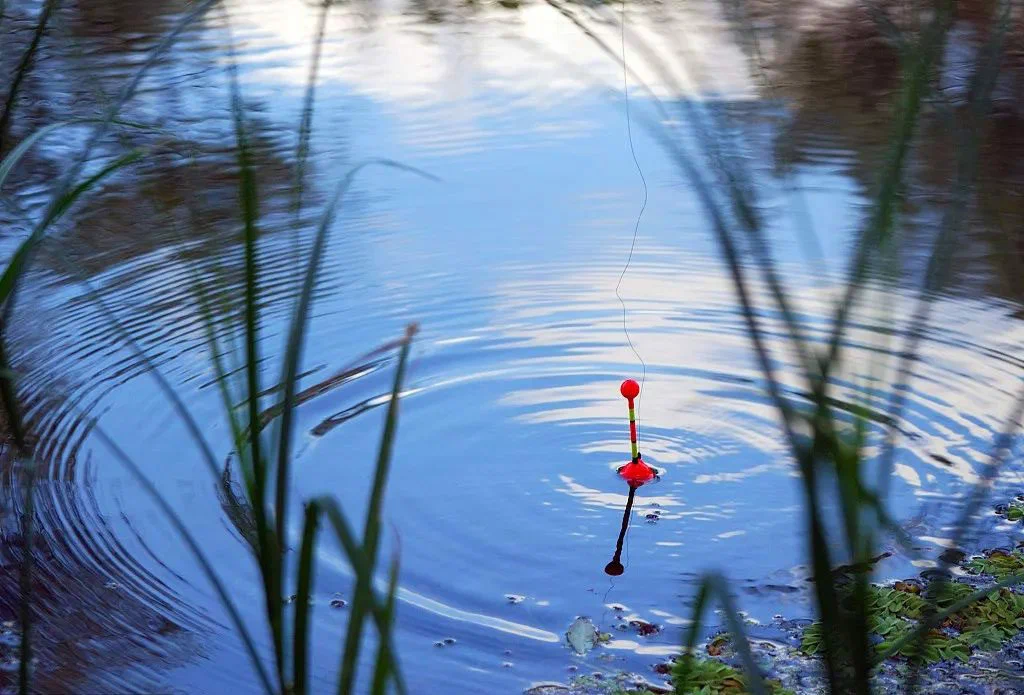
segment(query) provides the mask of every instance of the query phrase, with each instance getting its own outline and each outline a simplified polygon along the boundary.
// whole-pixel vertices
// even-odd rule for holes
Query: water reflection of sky
[[[628,250],[641,191],[627,145],[621,104],[602,90],[622,75],[553,11],[539,4],[512,14],[489,8],[459,22],[430,26],[386,4],[372,23],[349,7],[332,13],[315,115],[311,175],[315,194],[329,191],[350,164],[370,156],[391,156],[442,176],[440,185],[384,169],[366,170],[335,227],[325,266],[329,290],[317,303],[306,363],[318,380],[399,333],[407,321],[420,321],[387,501],[387,551],[402,548],[399,642],[413,692],[516,692],[535,680],[564,679],[567,666],[644,670],[678,644],[696,576],[719,567],[749,589],[742,606],[761,621],[782,609],[793,618],[806,614],[798,488],[712,236],[691,192],[647,132],[635,127],[636,149],[651,189],[634,260],[622,286],[632,338],[649,365],[640,408],[642,450],[666,475],[638,495],[624,556],[628,574],[611,588],[601,570],[613,550],[626,493],[612,471],[628,454],[624,405],[616,383],[640,371],[623,333],[614,287]],[[945,541],[940,513],[978,474],[1019,381],[1022,329],[1004,303],[942,299],[919,366],[898,451],[893,505],[931,552]],[[229,588],[258,629],[262,624],[253,569],[182,429],[151,382],[124,368],[131,354],[81,301],[66,287],[40,300],[52,331],[35,337],[51,356],[73,344],[75,359],[38,367],[60,373],[49,385],[76,384],[110,433],[138,457],[225,568]],[[221,453],[229,443],[201,343],[182,259],[165,247],[147,248],[96,277],[163,360]],[[334,494],[360,519],[392,366],[385,362],[302,406],[295,495]],[[837,216],[862,202],[837,154],[799,167],[808,207],[832,273],[808,277],[788,195],[765,161],[755,161],[777,255],[809,334],[821,344],[857,214]],[[299,113],[315,12],[293,3],[244,2],[231,5],[247,91],[274,132],[292,133]],[[145,499],[98,447],[88,441],[77,465],[61,471],[96,488],[113,536],[90,544],[126,548],[152,576],[177,589],[180,603],[220,613],[192,561]],[[839,398],[862,399],[875,377],[890,378],[898,345],[888,335],[887,303],[900,318],[910,310],[906,292],[873,285],[851,330]],[[667,627],[655,638],[616,633],[611,662],[573,658],[557,640],[577,614],[602,620],[606,598]],[[326,547],[317,579],[317,673],[330,674],[347,615],[326,606],[333,594],[348,592],[350,578],[338,550]],[[718,21],[690,16],[691,49],[716,68],[717,87],[732,97],[750,96]],[[228,680],[247,682],[247,665],[237,645],[226,639],[205,645],[216,675],[205,664],[178,668],[175,682],[191,692],[220,692]],[[801,390],[778,323],[767,319],[768,336],[794,400]],[[267,224],[268,269],[284,273],[289,237]],[[266,349],[276,356],[283,329],[279,297],[267,318]],[[899,556],[881,570],[898,574],[912,565]],[[797,588],[782,597],[759,589],[768,584]],[[433,644],[449,635],[458,641],[450,650]],[[651,114],[650,101],[638,95],[635,108]]]

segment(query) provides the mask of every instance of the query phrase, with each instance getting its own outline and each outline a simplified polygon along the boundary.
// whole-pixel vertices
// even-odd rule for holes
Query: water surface
[[[141,145],[151,154],[73,216],[42,253],[19,306],[16,339],[26,398],[48,476],[39,488],[40,683],[59,691],[170,689],[190,693],[256,690],[248,661],[194,561],[129,475],[89,432],[96,417],[183,514],[253,627],[262,630],[261,590],[243,539],[186,431],[140,362],[86,294],[90,282],[179,391],[226,462],[230,445],[193,291],[198,278],[215,290],[223,312],[238,304],[238,220],[226,68],[236,61],[252,123],[261,194],[266,382],[274,382],[300,252],[326,198],[350,166],[371,157],[391,157],[439,176],[440,184],[382,168],[362,174],[334,227],[307,348],[303,387],[336,383],[299,407],[295,499],[335,494],[353,520],[361,520],[394,365],[392,354],[360,357],[419,323],[387,494],[385,554],[401,553],[402,567],[397,642],[413,693],[515,692],[582,671],[643,672],[677,648],[699,575],[718,568],[736,582],[743,609],[756,621],[809,615],[799,487],[710,229],[690,188],[641,123],[659,117],[649,94],[632,92],[634,148],[650,189],[622,292],[629,333],[647,372],[629,347],[615,289],[631,247],[642,191],[627,140],[618,66],[547,5],[476,8],[430,3],[350,5],[331,12],[317,92],[303,206],[293,205],[297,139],[317,10],[297,1],[236,0],[189,31],[147,80],[129,115],[159,125],[159,132],[126,133],[106,146]],[[635,69],[661,99],[693,103],[739,124],[766,210],[775,251],[809,337],[823,344],[854,234],[862,223],[886,117],[861,93],[859,113],[834,126],[828,105],[803,94],[763,93],[714,5],[632,7],[633,30],[670,57],[671,81],[640,53]],[[977,479],[1019,387],[1022,337],[1007,202],[1013,168],[989,172],[977,223],[959,245],[954,285],[936,303],[899,437],[891,505],[915,537],[921,558],[892,545],[879,574],[902,577],[924,569],[946,543],[949,505]],[[68,109],[95,111],[171,25],[185,4],[166,2],[96,11],[75,5],[62,13],[16,136]],[[925,251],[945,203],[925,149],[909,187],[907,271],[898,280],[873,279],[849,336],[839,396],[854,402],[889,380],[902,339],[892,329],[910,310]],[[641,377],[640,448],[664,479],[638,492],[619,579],[612,581],[601,571],[613,553],[627,491],[613,473],[630,451],[620,380]],[[330,605],[353,588],[343,553],[327,544],[317,560],[315,674],[325,689],[337,665],[348,612]],[[78,132],[39,149],[4,195],[8,248],[81,138]],[[615,639],[585,657],[572,654],[563,633],[577,616],[589,616]],[[766,314],[770,346],[787,375],[793,361],[777,318]],[[5,567],[13,567],[23,548],[11,515],[5,521]],[[16,4],[7,21],[24,40],[34,6]],[[17,605],[13,572],[3,573],[2,618]],[[615,13],[590,17],[614,47]],[[656,623],[660,632],[639,636],[629,618]],[[673,43],[654,30],[665,24],[686,27]],[[667,125],[686,141],[693,132],[682,122]],[[800,382],[786,375],[786,388],[799,401]],[[807,246],[806,227],[816,231],[819,249]]]

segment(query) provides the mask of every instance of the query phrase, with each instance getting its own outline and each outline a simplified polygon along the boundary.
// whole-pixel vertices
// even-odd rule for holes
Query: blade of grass
[[[204,574],[216,592],[244,646],[256,671],[265,692],[273,695],[274,689],[257,651],[249,631],[215,570],[196,540],[178,514],[155,485],[143,474],[141,469],[127,454],[98,424],[94,423],[93,432],[98,438],[114,455],[137,481],[146,493],[173,526],[199,564]]]
[[[5,340],[0,336],[0,369],[5,375],[0,377],[0,399],[7,414],[12,435],[20,450],[25,451],[25,431],[17,403],[17,397],[12,368],[6,350]],[[141,158],[141,152],[136,151],[123,156],[106,165],[93,175],[67,192],[55,202],[44,221],[43,230],[58,219],[84,194],[96,186],[105,178],[119,169]],[[13,306],[13,298],[10,294],[21,276],[26,271],[30,247],[23,243],[12,256],[0,278],[0,298],[7,296],[7,302],[3,309],[0,326],[9,325]]]
[[[363,547],[368,559],[370,573],[367,581],[371,582],[376,563],[379,537],[380,517],[385,487],[389,472],[394,438],[397,425],[399,401],[411,344],[417,329],[415,325],[410,325],[406,331],[406,338],[400,350],[393,384],[377,458],[370,500],[367,508],[363,538]],[[345,695],[353,691],[358,651],[360,647],[365,607],[354,603],[347,630],[338,686],[338,695]]]
[[[183,16],[173,28],[150,53],[147,58],[121,90],[118,97],[110,106],[103,118],[98,119],[97,126],[79,155],[67,168],[67,172],[57,187],[40,221],[26,240],[22,242],[17,251],[23,256],[22,265],[28,267],[35,246],[54,218],[54,208],[60,206],[88,161],[91,154],[110,126],[115,123],[120,110],[134,95],[143,78],[161,56],[190,24],[204,14],[218,0],[201,0],[195,9]],[[8,285],[0,288],[0,303],[6,303],[4,319],[0,324],[0,343],[4,342],[6,329],[17,294],[18,274]]]
[[[144,76],[157,60],[174,42],[183,30],[203,14],[217,0],[203,0],[190,12],[183,17],[168,34],[153,50],[131,79],[123,88],[118,98],[100,121],[81,153],[72,163],[62,181],[57,188],[46,211],[27,239],[19,245],[0,278],[0,304],[3,308],[0,318],[0,371],[9,370],[10,366],[6,348],[6,333],[16,303],[18,284],[24,271],[29,267],[36,245],[56,218],[57,209],[66,209],[75,196],[69,202],[69,192],[74,193],[72,188],[96,145],[114,122],[121,108],[134,94]],[[11,379],[0,379],[0,399],[12,420],[12,425],[18,429],[18,436],[23,436],[15,402],[15,390]]]
[[[1013,1],[1003,1],[998,11],[999,20],[993,36],[987,43],[969,85],[969,122],[959,131],[957,139],[957,165],[952,190],[952,198],[944,213],[939,233],[933,243],[923,286],[918,293],[915,308],[897,369],[896,384],[890,394],[888,414],[893,425],[889,427],[880,460],[877,485],[882,499],[886,497],[895,457],[896,424],[901,420],[914,367],[917,362],[920,344],[929,323],[931,311],[936,294],[947,282],[955,238],[964,226],[971,194],[977,181],[983,123],[990,110],[993,91],[1000,71]]]
[[[75,119],[53,123],[38,129],[18,143],[0,162],[0,189],[4,184],[6,179],[21,159],[35,144],[55,131],[66,127],[98,123],[99,119]],[[136,128],[150,130],[149,126],[121,121],[116,123]]]
[[[889,236],[902,183],[905,164],[916,128],[921,105],[928,88],[932,68],[940,58],[951,19],[953,4],[951,0],[937,0],[935,14],[918,43],[905,76],[889,155],[880,180],[879,190],[875,198],[876,204],[867,227],[858,242],[854,259],[848,271],[846,289],[835,312],[833,328],[823,366],[824,374],[820,388],[827,390],[829,376],[837,360],[850,313],[865,279],[871,252]]]
[[[305,179],[305,173],[309,150],[309,143],[311,138],[316,88],[328,16],[335,0],[323,0],[316,29],[299,126],[296,159],[296,181],[294,207],[295,225],[293,232],[293,261],[298,269],[300,263],[299,240],[299,225],[303,202]]]
[[[308,503],[305,509],[303,532],[300,548],[296,597],[296,606],[293,643],[293,690],[296,695],[304,695],[308,690],[308,676],[307,672],[308,658],[310,602],[314,574],[313,559],[319,525],[319,506],[315,503]]]
[[[228,14],[225,8],[224,15],[229,45],[228,71],[230,92],[230,106],[236,141],[236,154],[239,173],[239,198],[241,207],[244,275],[243,329],[248,425],[248,448],[253,470],[255,498],[251,502],[255,518],[260,549],[258,556],[263,584],[266,613],[272,637],[279,685],[283,692],[287,689],[282,590],[283,574],[283,550],[287,539],[275,532],[267,517],[266,499],[267,491],[267,462],[263,456],[259,423],[260,402],[259,345],[260,340],[258,223],[259,213],[255,173],[252,163],[244,104],[239,83],[237,63]]]
[[[283,386],[282,405],[277,427],[277,449],[275,492],[275,510],[278,538],[284,538],[288,501],[289,476],[296,392],[298,384],[298,371],[304,348],[304,341],[313,299],[313,292],[320,270],[330,231],[336,212],[351,184],[362,169],[371,165],[380,165],[414,173],[432,179],[436,178],[422,171],[390,160],[369,160],[353,167],[338,185],[321,218],[307,262],[300,293],[293,313],[279,382]],[[408,349],[406,341],[402,349]],[[258,433],[259,429],[250,431]],[[383,473],[386,478],[386,468]]]
[[[726,624],[747,678],[747,687],[752,695],[766,695],[763,679],[751,652],[742,621],[737,611],[725,577],[716,571],[705,575],[700,585],[692,614],[691,624],[687,632],[687,637],[680,670],[683,676],[678,680],[685,683],[685,675],[689,673],[691,663],[686,657],[694,654],[699,637],[704,613],[710,601],[714,598],[718,599],[725,614]]]
[[[399,571],[399,553],[394,554],[389,571],[387,599],[384,608],[384,622],[389,633],[392,629],[394,617]],[[378,646],[378,650],[371,689],[372,695],[386,695],[386,691],[390,666],[390,661],[382,641]]]
[[[14,110],[20,90],[21,84],[31,69],[34,57],[48,25],[51,15],[59,3],[59,0],[46,0],[40,12],[36,27],[31,40],[14,72],[3,111],[0,115],[0,153],[3,152]]]
[[[377,627],[381,645],[386,650],[389,670],[399,695],[405,695],[406,688],[398,666],[397,656],[384,610],[375,597],[372,586],[373,568],[373,559],[362,544],[358,543],[349,525],[336,501],[330,498],[320,497],[316,501],[325,514],[356,574],[356,588],[352,603],[353,608],[359,606],[362,619],[368,614],[372,616]],[[354,610],[349,623],[356,618]]]

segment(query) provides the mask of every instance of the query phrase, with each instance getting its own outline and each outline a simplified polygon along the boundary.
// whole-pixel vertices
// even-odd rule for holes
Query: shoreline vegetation
[[[969,693],[974,688],[997,688],[994,692],[1017,693],[1023,684],[1013,665],[1024,663],[1024,593],[1002,584],[1024,572],[1024,542],[1012,540],[1013,548],[994,548],[966,557],[953,567],[949,580],[938,582],[928,568],[915,577],[869,586],[871,644],[878,664],[872,676],[876,692],[900,692],[900,681],[908,675],[912,659],[920,659],[922,666],[920,688],[923,693]],[[651,664],[648,674],[619,672],[607,668],[572,677],[568,682],[536,685],[524,691],[525,695],[748,695],[751,691],[729,631],[721,631],[712,634],[689,656],[678,656]],[[808,692],[822,692],[828,685],[818,657],[822,648],[821,622],[779,615],[770,625],[747,622],[751,644],[769,695],[791,695]],[[895,643],[906,638],[922,618],[930,599],[943,609],[966,604],[945,616],[941,623],[927,634],[922,653],[916,655],[910,640],[901,647]],[[1022,497],[995,507],[992,513],[1005,518],[1005,510]],[[852,569],[837,579],[840,586],[851,587]],[[972,603],[964,601],[977,592],[988,592],[984,598]],[[606,638],[595,645],[598,655]]]

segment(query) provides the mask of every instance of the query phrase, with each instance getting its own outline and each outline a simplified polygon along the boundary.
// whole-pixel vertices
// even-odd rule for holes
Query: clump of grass
[[[936,0],[914,8],[917,17],[900,36],[902,76],[895,104],[886,159],[878,169],[874,194],[834,309],[832,327],[822,345],[809,342],[770,251],[754,179],[735,129],[717,110],[684,98],[668,103],[652,100],[659,116],[644,123],[695,192],[734,288],[745,327],[762,376],[762,385],[774,408],[801,481],[808,564],[812,571],[814,609],[818,619],[815,653],[821,656],[830,693],[867,695],[872,689],[872,672],[882,652],[871,645],[880,628],[892,634],[890,650],[943,655],[935,634],[943,620],[988,596],[978,591],[947,607],[940,604],[941,591],[925,599],[884,596],[870,586],[870,577],[880,538],[889,535],[904,543],[906,537],[890,517],[885,505],[904,405],[933,301],[948,276],[949,252],[965,223],[965,214],[976,177],[980,138],[1000,66],[1013,3],[1001,1],[989,43],[981,53],[970,79],[968,116],[957,131],[957,165],[949,202],[931,251],[926,276],[908,324],[892,330],[904,338],[883,418],[873,418],[887,429],[875,481],[868,480],[870,419],[862,414],[873,407],[874,397],[865,396],[851,408],[836,408],[837,376],[843,368],[847,331],[871,272],[893,264],[906,174],[921,112],[927,107],[953,18],[953,0]],[[752,693],[768,692],[751,657],[726,579],[715,572],[700,585],[693,609],[694,619],[684,642],[684,653],[692,654],[709,600],[719,600]],[[954,546],[963,540],[1006,456],[1024,410],[1023,392],[993,447],[991,463],[963,506],[954,536]],[[793,387],[782,388],[778,355],[770,349],[764,316],[778,316],[787,354],[794,355],[802,400],[793,399]],[[752,55],[761,56],[752,10],[741,0],[725,3],[747,39],[745,47]],[[619,54],[588,28],[585,18],[560,0],[545,0],[627,70]],[[670,89],[680,94],[687,92],[655,52],[641,43],[636,47]],[[659,124],[667,120],[685,123],[691,133],[680,139]],[[761,300],[752,292],[755,275],[768,287],[768,301]],[[685,680],[699,664],[683,659],[678,676]],[[835,569],[842,564],[864,569],[840,580]],[[890,612],[912,609],[920,616],[915,624]],[[909,693],[916,689],[916,670],[906,681]],[[962,655],[962,645],[947,645],[950,656]],[[688,61],[699,59],[682,46]],[[825,522],[838,512],[838,524]],[[951,561],[940,558],[940,569]]]
[[[93,434],[122,463],[181,536],[220,599],[251,660],[261,688],[268,693],[299,695],[309,692],[311,601],[315,586],[315,554],[321,534],[327,532],[339,542],[353,569],[356,584],[350,602],[348,633],[341,647],[338,693],[353,693],[359,662],[369,646],[363,636],[366,622],[375,633],[376,653],[368,680],[370,693],[406,692],[391,637],[399,568],[397,557],[390,562],[387,592],[382,598],[374,586],[377,573],[384,491],[390,468],[398,417],[398,407],[415,328],[411,324],[397,346],[396,367],[373,473],[373,484],[361,532],[355,532],[336,500],[324,496],[304,501],[302,513],[302,534],[295,564],[290,563],[287,530],[293,439],[299,372],[315,288],[337,210],[356,175],[368,163],[414,171],[395,162],[379,160],[356,166],[338,183],[313,232],[311,249],[301,263],[300,284],[292,313],[278,381],[282,395],[271,420],[272,432],[265,432],[260,395],[266,393],[262,371],[260,234],[257,176],[250,153],[248,125],[233,62],[229,61],[231,100],[237,146],[240,202],[240,264],[244,271],[241,312],[230,313],[227,343],[223,339],[225,325],[215,321],[209,293],[194,274],[196,302],[204,316],[211,364],[221,393],[242,480],[240,499],[234,497],[230,481],[188,407],[91,285],[83,279],[87,294],[149,371],[185,425],[217,484],[232,492],[231,500],[249,524],[246,535],[259,574],[273,657],[267,665],[256,642],[197,539],[139,465],[95,422]],[[204,0],[188,13],[156,48],[97,125],[79,158],[73,163],[31,235],[16,249],[0,278],[3,320],[0,324],[0,392],[7,422],[27,472],[22,534],[29,549],[22,564],[21,693],[30,691],[32,482],[35,474],[18,403],[16,377],[7,354],[4,331],[15,305],[17,287],[32,262],[37,245],[55,221],[111,173],[137,160],[142,154],[135,151],[96,168],[96,173],[78,181],[93,149],[161,53],[169,47],[186,26],[201,16],[215,1]],[[0,185],[28,147],[63,124],[52,124],[29,136],[0,162]],[[311,87],[300,130],[308,132],[312,106]],[[283,610],[294,587],[295,612]],[[300,160],[305,159],[305,136],[300,141]],[[310,80],[315,81],[317,48]]]

